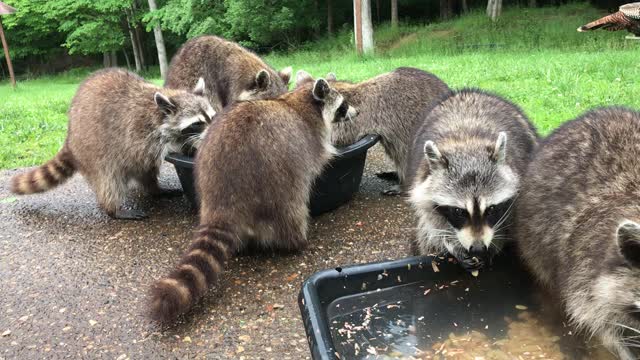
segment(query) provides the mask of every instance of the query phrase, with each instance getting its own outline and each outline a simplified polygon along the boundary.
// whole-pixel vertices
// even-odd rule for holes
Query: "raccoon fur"
[[[602,108],[590,112],[561,126],[542,142],[523,179],[520,196],[517,201],[514,223],[516,244],[525,263],[540,283],[558,295],[574,325],[598,339],[622,360],[640,359],[637,340],[640,334],[640,112],[619,108]]]
[[[99,205],[111,218],[138,219],[145,217],[143,212],[136,210],[126,210],[120,208],[127,194],[130,182],[135,180],[153,194],[161,193],[157,180],[159,167],[167,152],[179,152],[185,145],[197,147],[205,133],[205,129],[215,113],[209,102],[203,95],[205,83],[201,78],[193,91],[162,89],[125,70],[115,69],[106,69],[92,74],[82,83],[73,99],[68,113],[69,119],[67,138],[62,148],[54,158],[43,165],[26,173],[17,175],[12,180],[12,191],[17,194],[30,194],[44,192],[63,183],[77,171],[83,175],[96,194]]]
[[[408,164],[405,168],[406,190],[418,218],[417,233],[413,249],[422,255],[448,252],[459,260],[462,266],[470,270],[478,270],[500,250],[506,237],[505,231],[510,225],[512,204],[518,193],[519,183],[538,141],[536,129],[517,106],[495,95],[472,89],[452,92],[425,114],[421,124],[414,134]]]
[[[219,37],[207,35],[194,38],[186,42],[178,51],[171,61],[165,84],[167,88],[190,89],[200,76],[204,78],[206,85],[206,94],[216,111],[220,111],[232,102],[241,101],[263,99],[276,97],[287,92],[292,69],[288,67],[279,72],[275,71],[259,57],[242,46]]]
[[[336,151],[330,141],[331,123],[355,117],[355,110],[347,105],[342,96],[322,78],[313,83],[275,99],[238,103],[220,114],[199,151],[196,162],[196,184],[200,199],[200,222],[191,245],[175,270],[166,277],[157,281],[152,290],[151,315],[153,319],[163,322],[169,321],[190,308],[216,280],[223,270],[224,262],[237,251],[247,246],[293,250],[304,248],[307,242],[308,205],[312,183]]]
[[[326,79],[333,81],[332,85],[356,108],[360,111],[357,121],[348,122],[335,124],[332,134],[333,143],[338,146],[345,146],[353,143],[368,134],[377,134],[381,136],[381,142],[387,156],[393,163],[397,172],[397,179],[401,185],[405,183],[404,175],[412,134],[423,119],[422,114],[424,109],[431,107],[446,94],[450,91],[449,87],[433,74],[414,68],[401,67],[393,71],[356,84],[336,80],[335,75],[329,74]],[[296,85],[312,81],[311,75],[303,71],[299,71],[296,76]],[[398,188],[394,188],[383,192],[388,195],[394,195],[399,193]],[[378,176],[389,178],[389,173],[384,173]]]

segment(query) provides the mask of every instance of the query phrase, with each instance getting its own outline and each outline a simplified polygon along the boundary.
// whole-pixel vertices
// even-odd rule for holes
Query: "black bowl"
[[[358,190],[363,174],[367,151],[380,140],[378,135],[367,135],[355,143],[346,147],[338,148],[338,154],[327,166],[324,171],[316,181],[313,187],[313,192],[310,202],[310,212],[313,217],[335,209],[349,201]],[[178,154],[169,154],[165,159],[174,165],[185,194],[195,208],[198,204],[194,184],[194,158]]]

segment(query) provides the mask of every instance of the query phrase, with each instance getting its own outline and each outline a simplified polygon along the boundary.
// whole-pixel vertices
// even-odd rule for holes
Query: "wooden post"
[[[362,0],[354,0],[354,15],[355,27],[354,32],[357,52],[359,56],[363,53],[362,32],[362,10],[361,8],[362,4]]]
[[[16,84],[15,75],[13,69],[12,63],[10,58],[9,49],[4,33],[1,16],[0,19],[0,38],[2,43],[7,64],[10,76],[12,86],[15,90]]]

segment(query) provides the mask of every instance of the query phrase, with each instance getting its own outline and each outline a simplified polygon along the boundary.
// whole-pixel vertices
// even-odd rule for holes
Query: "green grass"
[[[345,31],[332,38],[305,45],[295,52],[267,55],[267,60],[278,68],[291,65],[296,69],[304,69],[319,77],[333,70],[341,80],[360,81],[401,66],[417,67],[434,73],[454,88],[473,86],[499,93],[521,106],[545,135],[563,122],[593,107],[617,104],[640,108],[640,61],[640,42],[624,41],[624,33],[597,32],[584,34],[575,32],[578,26],[600,16],[601,12],[579,3],[560,8],[530,9],[508,9],[497,24],[493,24],[481,13],[474,13],[450,22],[422,26],[409,25],[394,29],[384,25],[376,29],[376,43],[379,50],[375,55],[362,58],[353,55],[350,32]],[[0,169],[37,164],[53,156],[64,140],[67,119],[65,115],[70,99],[86,71],[76,71],[71,73],[21,82],[15,92],[5,83],[0,84]]]

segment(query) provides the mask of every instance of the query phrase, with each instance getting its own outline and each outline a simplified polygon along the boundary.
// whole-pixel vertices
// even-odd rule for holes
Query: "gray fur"
[[[216,111],[220,111],[225,107],[237,101],[273,98],[285,93],[288,89],[288,84],[291,73],[290,67],[277,72],[256,55],[248,50],[237,44],[219,37],[207,35],[191,39],[183,45],[172,59],[164,87],[180,89],[190,89],[199,77],[203,77],[206,84],[206,93]]]
[[[379,134],[386,154],[393,163],[400,179],[403,184],[407,156],[411,140],[411,135],[416,127],[423,119],[423,110],[431,107],[443,96],[449,92],[448,86],[434,75],[418,69],[403,67],[360,83],[354,84],[338,81],[331,84],[346,97],[344,98],[360,112],[355,121],[335,124],[332,134],[332,142],[338,146],[345,146],[353,143],[367,134]],[[299,72],[296,79],[296,84],[303,84],[312,79],[307,73]],[[327,79],[335,79],[335,74],[329,73]]]
[[[71,103],[67,139],[59,154],[49,163],[27,173],[16,176],[13,183],[14,192],[25,194],[45,191],[59,184],[76,170],[80,171],[96,193],[100,207],[110,216],[120,218],[136,218],[144,216],[141,212],[128,213],[120,208],[127,194],[132,181],[140,184],[152,193],[159,193],[157,178],[159,166],[167,152],[180,152],[185,145],[198,145],[204,133],[195,134],[191,137],[186,137],[183,130],[200,122],[202,130],[215,113],[206,98],[181,90],[162,89],[125,70],[115,69],[105,69],[92,74],[81,84]]]
[[[564,124],[543,141],[525,176],[515,215],[516,238],[522,258],[540,282],[558,295],[575,325],[594,336],[623,360],[636,359],[639,353],[632,354],[632,345],[638,346],[640,302],[640,229],[640,113],[622,108],[604,108],[589,112],[577,119]]]
[[[517,194],[521,177],[537,144],[537,131],[518,107],[499,97],[476,90],[464,90],[457,92],[452,92],[429,111],[415,133],[404,176],[406,180],[405,189],[410,195],[409,200],[418,215],[417,234],[414,247],[422,255],[447,251],[470,267],[480,267],[482,263],[471,259],[476,255],[488,257],[500,250],[505,236],[505,229],[509,226],[511,209],[505,201],[514,198]],[[459,219],[463,219],[457,227],[443,212],[448,206],[462,209]],[[489,206],[503,204],[500,212]],[[490,217],[491,210],[502,215]],[[480,254],[470,255],[476,249],[481,249]]]
[[[238,250],[253,242],[261,248],[274,248],[296,250],[307,246],[308,206],[312,183],[336,151],[330,143],[331,123],[342,119],[336,117],[336,112],[343,103],[343,97],[324,80],[320,79],[314,84],[310,84],[276,99],[238,103],[219,115],[198,154],[196,164],[196,184],[200,199],[200,226],[193,243],[176,270],[156,284],[152,301],[152,317],[162,321],[169,321],[188,309],[213,283],[223,268],[224,262]],[[199,286],[192,286],[193,277],[207,280]]]

